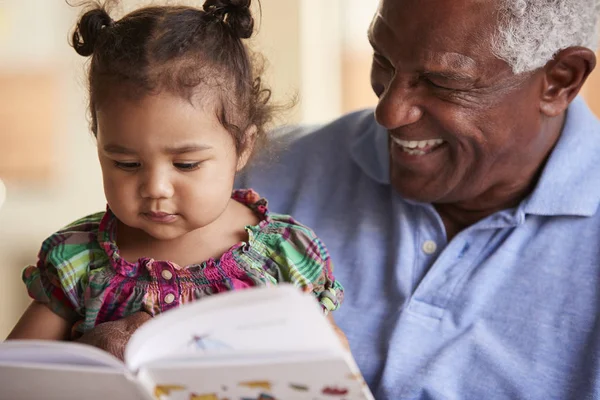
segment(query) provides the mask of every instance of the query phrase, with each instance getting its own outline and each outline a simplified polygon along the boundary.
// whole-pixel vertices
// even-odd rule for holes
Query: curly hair
[[[72,45],[78,54],[91,58],[88,73],[89,95],[89,106],[91,117],[91,131],[97,136],[96,111],[103,101],[110,101],[111,96],[118,95],[133,99],[165,91],[182,96],[190,100],[202,90],[202,96],[218,100],[217,118],[233,137],[239,155],[249,142],[245,136],[247,129],[253,125],[257,128],[253,142],[264,140],[266,133],[266,125],[271,121],[274,108],[270,103],[271,92],[261,81],[262,63],[260,57],[251,53],[242,40],[252,36],[254,29],[254,20],[250,11],[251,0],[206,0],[202,9],[183,6],[154,6],[138,9],[116,21],[111,18],[106,4],[94,2],[80,18],[72,35]]]

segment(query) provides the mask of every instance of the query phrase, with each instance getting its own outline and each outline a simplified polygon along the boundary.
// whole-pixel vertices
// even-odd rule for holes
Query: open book
[[[105,352],[90,346],[69,342],[33,341],[8,341],[0,344],[0,399],[21,400],[83,399],[172,400],[344,400],[373,399],[351,355],[341,344],[314,297],[288,285],[274,287],[250,289],[219,294],[157,316],[137,330],[127,345],[124,363]]]

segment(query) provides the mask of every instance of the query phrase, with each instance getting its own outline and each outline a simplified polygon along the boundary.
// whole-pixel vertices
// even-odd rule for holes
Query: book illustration
[[[309,387],[305,385],[294,383],[290,383],[289,386],[296,391],[301,391],[305,392],[309,391]]]
[[[186,390],[186,387],[179,385],[156,385],[154,391],[154,395],[157,400],[161,400],[162,396],[170,396],[171,392],[176,391],[182,391]]]
[[[191,394],[189,400],[230,400],[226,398],[219,398],[216,394],[212,393],[210,394]],[[258,397],[246,398],[246,397],[239,399],[242,400],[277,400],[276,398],[270,395],[265,393],[261,393]]]
[[[212,393],[210,394],[199,394],[201,395],[195,394],[191,394],[189,400],[220,400],[218,396],[216,394]]]
[[[343,396],[348,394],[348,389],[344,388],[330,387],[326,387],[322,389],[322,394],[330,396]]]
[[[271,391],[272,389],[272,383],[269,381],[250,381],[246,382],[242,382],[237,385],[241,386],[246,387],[253,389],[262,389],[266,391]]]
[[[231,347],[226,343],[221,341],[210,337],[210,334],[198,335],[196,334],[190,339],[189,346],[197,350],[203,350],[201,351],[211,350],[228,349]]]
[[[265,393],[261,393],[257,398],[243,398],[240,400],[277,400],[276,398],[270,395]]]

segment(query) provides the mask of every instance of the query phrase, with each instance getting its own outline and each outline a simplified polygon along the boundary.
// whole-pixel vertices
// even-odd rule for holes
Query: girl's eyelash
[[[125,162],[113,161],[115,166],[121,169],[126,170],[134,170],[141,167],[141,163],[137,162]],[[172,163],[175,167],[183,171],[191,171],[197,169],[202,162],[194,162],[192,163]]]
[[[201,162],[196,162],[192,163],[174,163],[173,165],[177,168],[183,171],[191,171],[197,169]]]
[[[126,170],[132,170],[140,167],[142,165],[138,162],[124,162],[114,161],[114,165],[119,168]]]

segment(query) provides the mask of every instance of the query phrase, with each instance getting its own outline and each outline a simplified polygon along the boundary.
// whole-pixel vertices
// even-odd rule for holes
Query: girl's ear
[[[240,171],[245,167],[248,162],[253,151],[256,143],[256,138],[258,130],[256,125],[252,125],[248,127],[244,133],[244,150],[239,154],[237,166],[236,171]]]

